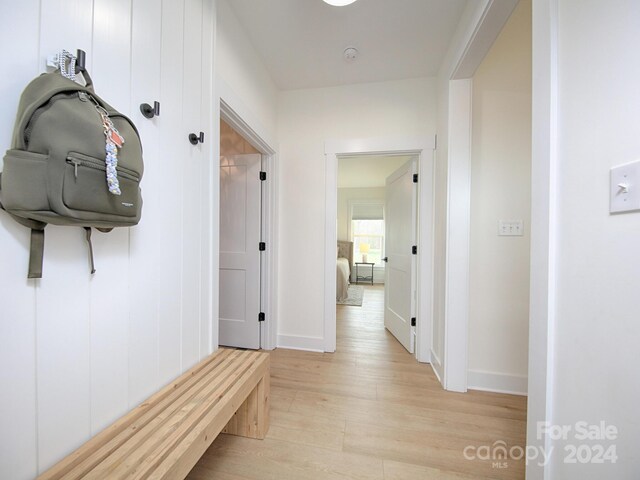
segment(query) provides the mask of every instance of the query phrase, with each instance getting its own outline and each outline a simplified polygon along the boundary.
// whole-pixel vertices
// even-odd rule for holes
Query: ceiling
[[[320,0],[228,0],[251,42],[262,58],[278,88],[285,90],[334,86],[348,84],[395,80],[436,75],[468,0],[359,0],[346,7],[333,7]],[[359,58],[351,64],[343,60],[343,52],[348,45],[359,49]]]
[[[384,187],[386,179],[390,175],[413,157],[411,156],[377,156],[369,155],[367,156],[358,156],[339,158],[338,167],[338,188],[355,188],[378,187]]]

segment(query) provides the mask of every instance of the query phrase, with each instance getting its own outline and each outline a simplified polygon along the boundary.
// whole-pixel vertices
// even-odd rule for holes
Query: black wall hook
[[[194,133],[190,133],[188,137],[190,142],[192,145],[196,145],[199,143],[204,143],[204,132],[201,131],[199,135],[199,136]]]
[[[78,49],[76,53],[76,64],[75,68],[77,72],[85,72],[86,70],[86,53],[84,50]]]
[[[154,101],[154,106],[144,103],[140,105],[140,110],[143,116],[149,119],[153,118],[155,116],[160,116],[160,104],[158,101]]]

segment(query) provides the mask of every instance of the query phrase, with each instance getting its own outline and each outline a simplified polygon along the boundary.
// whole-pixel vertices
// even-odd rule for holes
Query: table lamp
[[[359,246],[360,253],[362,254],[362,263],[367,263],[367,253],[368,253],[370,249],[370,245],[367,243],[361,243]]]

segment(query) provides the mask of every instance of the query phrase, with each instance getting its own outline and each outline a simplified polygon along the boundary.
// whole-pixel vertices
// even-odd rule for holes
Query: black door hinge
[[[258,315],[258,321],[260,322],[264,322],[265,320],[265,314],[264,312],[260,312]]]
[[[412,317],[411,320],[411,326],[414,327],[416,326],[416,317]]]
[[[266,181],[267,177],[267,173],[265,171],[261,171],[259,175],[259,179],[262,181]]]
[[[266,249],[266,243],[264,242],[259,242],[259,251],[265,251]]]
[[[418,183],[418,174],[416,173],[417,174],[413,174],[413,183]]]
[[[412,245],[412,253],[413,255],[417,255],[418,251],[418,247],[414,245],[413,247]]]

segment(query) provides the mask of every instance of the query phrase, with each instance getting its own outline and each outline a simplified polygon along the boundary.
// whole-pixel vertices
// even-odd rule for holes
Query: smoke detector
[[[355,62],[355,61],[359,55],[359,51],[354,47],[348,47],[344,50],[343,54],[344,60],[349,63],[351,63]]]

